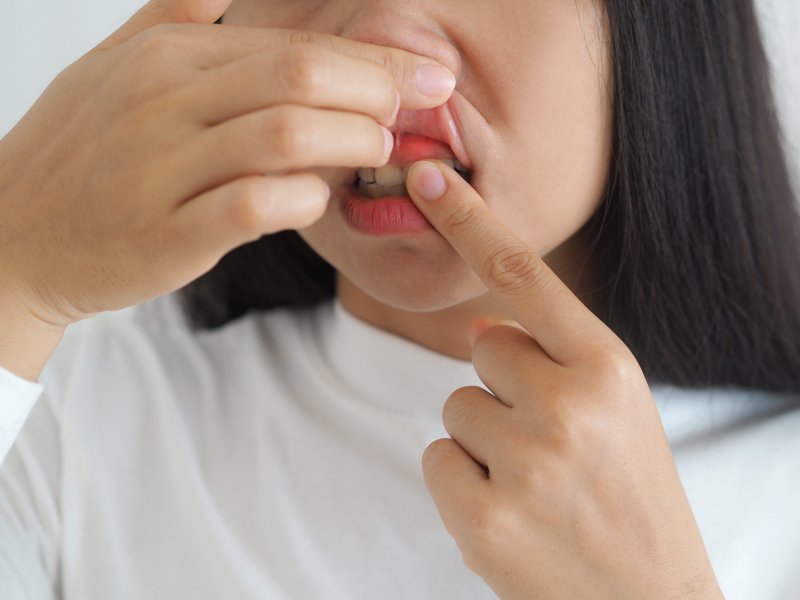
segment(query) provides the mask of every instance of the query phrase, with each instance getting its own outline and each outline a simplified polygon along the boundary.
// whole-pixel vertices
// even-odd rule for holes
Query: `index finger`
[[[450,95],[455,86],[455,77],[449,69],[432,59],[400,49],[352,40],[331,34],[304,30],[276,28],[243,26],[224,24],[171,23],[157,26],[162,35],[170,36],[176,45],[183,45],[196,64],[208,69],[218,67],[249,55],[273,48],[310,44],[326,49],[377,63],[387,69],[393,77],[401,97],[401,105],[405,108],[415,110],[430,108],[442,104]],[[444,70],[451,80],[451,87],[434,96],[428,96],[417,90],[417,67],[423,64],[433,64]]]
[[[528,244],[502,223],[473,188],[452,169],[440,162],[427,160],[415,163],[408,171],[406,185],[411,199],[428,220],[472,268],[512,317],[526,329],[553,360],[563,365],[590,359],[599,346],[620,343],[619,338],[580,301]],[[425,188],[432,189],[436,172],[442,173],[444,186],[437,189],[439,193],[431,202],[421,195]]]

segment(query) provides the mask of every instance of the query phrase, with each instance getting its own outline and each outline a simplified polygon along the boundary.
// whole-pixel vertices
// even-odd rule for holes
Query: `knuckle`
[[[563,473],[563,465],[560,469],[553,463],[555,461],[543,459],[534,464],[530,461],[519,468],[517,475],[517,481],[521,483],[523,487],[528,493],[535,494],[539,496],[555,497],[559,497],[559,491],[564,489],[564,483],[565,477]]]
[[[505,290],[512,291],[525,288],[537,287],[546,277],[546,267],[541,259],[528,248],[523,246],[511,246],[501,248],[490,253],[485,266],[485,271],[494,287]]]
[[[297,46],[310,45],[316,41],[317,37],[314,33],[308,30],[302,30],[292,29],[287,32],[286,37],[287,44],[290,46]]]
[[[160,56],[173,46],[177,31],[176,23],[159,23],[146,29],[135,36],[132,40],[135,52],[149,56]]]
[[[441,438],[430,443],[425,449],[421,458],[424,470],[432,477],[436,477],[436,466],[439,462],[442,456],[446,455],[451,449],[449,444],[453,441],[446,438]]]
[[[313,141],[313,132],[309,129],[307,117],[300,108],[289,106],[283,106],[269,112],[271,117],[267,121],[267,130],[266,135],[274,149],[284,160],[286,164],[297,167],[307,166],[310,159]]]
[[[548,421],[548,441],[550,442],[552,450],[559,456],[563,456],[571,454],[584,438],[584,429],[582,420],[579,416],[575,415],[568,402],[562,402],[552,412]]]
[[[616,349],[603,353],[598,353],[601,357],[595,361],[594,368],[595,376],[606,385],[612,386],[623,386],[634,379],[640,372],[640,368],[637,362],[630,352]]]
[[[181,56],[177,49],[177,41],[181,34],[173,23],[163,23],[148,28],[126,42],[126,51],[117,68],[101,84],[102,89],[118,102],[124,112],[133,111],[149,104],[150,101],[173,90],[186,80],[185,73],[176,67],[174,58]]]
[[[386,70],[390,73],[395,82],[400,82],[404,84],[408,83],[410,85],[415,82],[408,81],[413,75],[415,71],[408,69],[406,63],[398,56],[392,52],[386,52],[382,57],[382,64]],[[391,100],[394,101],[394,96]]]
[[[468,386],[457,390],[450,394],[443,406],[443,420],[448,431],[453,428],[458,429],[465,425],[475,422],[479,417],[479,405],[473,401],[473,394],[477,388],[474,386]]]
[[[303,99],[312,97],[323,86],[330,80],[330,71],[329,58],[324,50],[311,44],[290,46],[286,57],[278,63],[278,79],[283,88],[295,97]]]
[[[448,220],[447,227],[449,235],[453,237],[460,237],[465,232],[474,228],[478,222],[479,212],[475,207],[468,206],[455,212]]]
[[[569,396],[563,395],[559,401],[551,406],[547,418],[545,439],[548,451],[545,456],[552,460],[552,471],[557,472],[562,461],[579,462],[587,455],[596,455],[605,444],[608,436],[608,415],[598,408],[595,403],[583,401],[583,392],[575,392]]]
[[[481,557],[497,555],[500,551],[505,540],[509,539],[510,533],[502,504],[489,498],[473,501],[466,510],[466,524],[470,532],[464,554],[468,556],[471,563],[475,564],[481,561]]]

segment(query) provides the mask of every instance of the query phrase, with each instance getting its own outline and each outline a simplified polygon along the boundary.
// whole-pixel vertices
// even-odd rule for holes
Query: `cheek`
[[[512,85],[503,140],[503,156],[499,157],[492,197],[486,199],[505,222],[513,227],[542,255],[553,249],[581,228],[599,208],[603,198],[610,168],[613,130],[612,89],[602,78],[609,70],[606,57],[590,56],[584,44],[573,44],[557,52],[540,50],[525,67],[533,75]]]
[[[497,185],[499,196],[488,200],[503,221],[510,225],[515,224],[518,232],[542,255],[553,249],[581,228],[597,211],[603,199],[611,161],[611,137],[610,126],[604,126],[601,118],[592,123],[585,112],[572,120],[564,113],[558,115],[545,127],[530,126],[536,134],[507,147],[514,147],[512,168],[515,176]]]

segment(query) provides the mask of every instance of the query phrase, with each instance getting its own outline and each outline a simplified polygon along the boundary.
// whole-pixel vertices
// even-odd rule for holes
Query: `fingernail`
[[[447,188],[446,182],[443,175],[438,167],[432,163],[427,161],[423,161],[414,164],[407,175],[406,188],[413,189],[422,198],[427,201],[431,201],[435,200],[443,195]]]
[[[416,71],[416,77],[417,89],[421,94],[432,97],[436,97],[447,94],[453,90],[456,84],[455,77],[449,69],[434,63],[425,63],[417,66]]]
[[[381,126],[384,136],[384,156],[388,159],[391,155],[393,149],[394,143],[394,139],[392,133],[385,127]]]

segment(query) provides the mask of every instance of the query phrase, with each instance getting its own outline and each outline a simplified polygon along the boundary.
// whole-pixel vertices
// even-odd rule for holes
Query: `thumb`
[[[153,26],[163,23],[187,23],[212,24],[221,17],[233,0],[150,0],[120,27],[91,51],[110,49],[126,41],[137,34]]]

